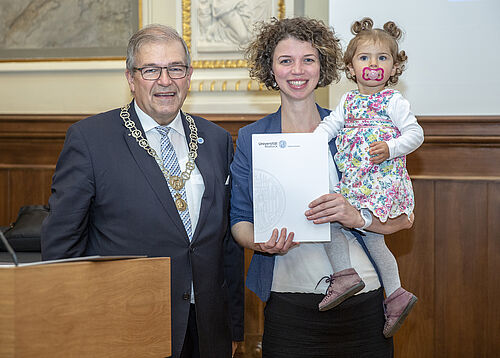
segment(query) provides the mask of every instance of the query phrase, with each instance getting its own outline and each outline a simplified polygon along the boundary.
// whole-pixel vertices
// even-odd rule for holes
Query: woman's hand
[[[278,229],[274,229],[270,238],[266,243],[254,243],[253,223],[245,221],[241,221],[232,226],[231,230],[233,237],[241,246],[258,251],[265,252],[271,254],[285,254],[292,248],[300,244],[293,241],[294,237],[294,232],[287,233],[287,228],[282,228],[278,236]]]
[[[361,227],[364,225],[364,221],[361,216],[359,211],[355,208],[340,194],[336,193],[322,195],[309,204],[310,209],[305,212],[306,218],[313,221],[315,224],[319,224],[331,222],[338,222],[348,228]]]
[[[372,157],[371,156],[370,160],[372,163],[379,164],[383,162],[388,159],[389,159],[390,155],[390,153],[389,148],[387,143],[382,141],[378,141],[380,142],[374,142],[370,144],[370,148],[369,153]]]
[[[364,220],[361,216],[360,212],[347,201],[341,194],[334,193],[323,195],[309,204],[310,209],[305,212],[306,218],[313,221],[315,224],[319,224],[336,221],[348,228],[361,228],[364,224]],[[414,219],[414,214],[412,213],[409,218],[405,215],[401,215],[395,218],[389,218],[384,224],[374,215],[372,223],[366,230],[386,235],[391,234],[404,229],[408,229],[412,227]]]
[[[267,242],[255,244],[258,248],[257,250],[271,254],[285,254],[292,248],[300,244],[299,243],[293,242],[294,234],[295,233],[291,232],[287,235],[287,228],[282,228],[280,232],[278,238],[278,229],[275,228],[272,233],[271,238]]]

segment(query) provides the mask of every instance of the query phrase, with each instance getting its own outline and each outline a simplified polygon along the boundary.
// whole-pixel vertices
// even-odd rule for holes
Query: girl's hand
[[[299,245],[299,243],[293,242],[294,234],[295,233],[291,232],[287,235],[287,228],[282,228],[278,237],[278,229],[275,228],[272,233],[271,239],[264,243],[255,244],[257,250],[271,254],[285,254],[292,248]]]
[[[386,142],[380,141],[382,142],[374,142],[370,144],[370,148],[369,153],[372,157],[371,156],[370,161],[376,164],[379,164],[388,159],[390,155],[389,150],[389,148]]]

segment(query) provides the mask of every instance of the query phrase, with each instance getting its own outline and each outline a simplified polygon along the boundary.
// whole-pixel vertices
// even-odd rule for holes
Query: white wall
[[[500,73],[498,66],[500,55],[500,0],[494,0],[347,0],[329,0],[330,23],[344,42],[344,48],[352,37],[350,30],[352,22],[366,16],[373,18],[376,27],[382,27],[385,22],[390,20],[394,21],[403,28],[405,35],[400,45],[408,55],[407,69],[400,78],[400,83],[397,87],[411,102],[413,111],[418,115],[500,115],[500,96],[496,89],[500,82]],[[344,78],[340,84],[331,86],[330,91],[330,106],[335,107],[344,92],[354,87],[354,83]]]

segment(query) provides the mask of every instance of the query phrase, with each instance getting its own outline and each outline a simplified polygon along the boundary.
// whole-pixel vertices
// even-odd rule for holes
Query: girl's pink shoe
[[[384,300],[386,322],[384,326],[383,333],[386,338],[392,337],[401,326],[416,302],[418,300],[416,296],[400,287]]]
[[[325,296],[318,306],[320,311],[326,311],[338,305],[351,296],[363,289],[366,286],[357,273],[352,267],[338,272],[332,275],[324,277],[329,284]]]

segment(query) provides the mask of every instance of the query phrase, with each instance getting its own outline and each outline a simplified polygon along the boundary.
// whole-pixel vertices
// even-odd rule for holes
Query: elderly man
[[[243,251],[233,240],[228,229],[228,207],[230,188],[230,164],[233,153],[232,139],[228,132],[203,118],[192,116],[180,110],[189,88],[192,69],[186,44],[175,30],[161,25],[150,25],[133,35],[128,43],[126,78],[135,100],[121,108],[87,118],[70,127],[53,177],[52,194],[49,201],[50,213],[42,228],[42,256],[44,260],[91,255],[139,255],[171,257],[172,345],[173,357],[230,358],[238,341],[243,340]]]

